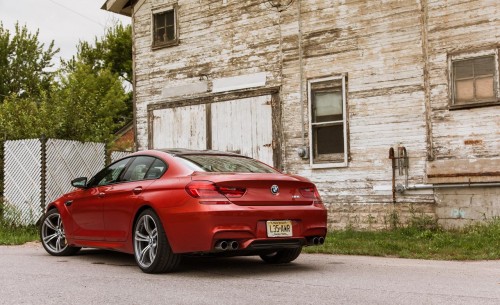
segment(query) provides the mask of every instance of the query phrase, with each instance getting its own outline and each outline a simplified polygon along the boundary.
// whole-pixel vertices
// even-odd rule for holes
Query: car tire
[[[161,221],[154,211],[147,209],[142,212],[138,217],[134,225],[133,236],[134,256],[138,265],[143,272],[148,273],[163,273],[172,272],[176,270],[180,264],[181,256],[173,252],[169,243]]]
[[[54,256],[67,256],[72,255],[79,251],[82,248],[78,247],[70,246],[67,242],[64,227],[61,216],[58,210],[54,208],[46,212],[43,216],[40,223],[39,230],[39,234],[41,242],[45,250],[50,254]]]
[[[295,260],[301,254],[302,248],[303,247],[297,247],[299,248],[277,250],[278,251],[267,254],[261,254],[260,257],[264,262],[271,264],[282,264],[289,263]]]

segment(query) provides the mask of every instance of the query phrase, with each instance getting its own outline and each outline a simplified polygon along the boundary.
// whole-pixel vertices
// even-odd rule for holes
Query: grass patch
[[[10,220],[4,218],[5,213],[7,213],[10,207],[6,206],[0,199],[0,245],[20,245],[29,242],[34,241],[39,239],[38,234],[38,230],[36,225],[25,226],[21,226],[17,225]]]
[[[3,223],[0,220],[0,245],[20,245],[29,242],[34,241],[39,239],[37,227],[33,225],[31,226],[17,226]]]
[[[477,224],[458,230],[444,230],[438,227],[429,227],[428,222],[424,222],[414,219],[406,227],[398,226],[382,231],[357,231],[350,229],[334,232],[328,234],[324,245],[304,248],[306,253],[316,253],[377,256],[442,260],[487,260],[500,259],[500,219],[494,219],[485,223]]]

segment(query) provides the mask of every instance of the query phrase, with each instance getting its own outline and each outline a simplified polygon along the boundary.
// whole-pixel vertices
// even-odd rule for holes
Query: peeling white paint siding
[[[302,15],[304,79],[316,78],[347,73],[347,96],[349,151],[350,160],[347,168],[316,170],[309,169],[308,160],[303,160],[296,155],[295,148],[302,145],[300,119],[300,96],[285,95],[284,103],[289,111],[283,110],[283,126],[286,143],[286,157],[287,171],[294,172],[310,177],[318,186],[323,198],[330,206],[330,222],[333,227],[342,226],[349,222],[358,222],[360,226],[369,225],[369,218],[373,217],[374,226],[382,226],[392,204],[391,192],[373,191],[373,185],[391,185],[391,163],[388,157],[388,149],[400,143],[407,148],[410,158],[410,184],[416,184],[424,182],[426,150],[425,102],[420,10],[418,1],[302,1]],[[283,92],[299,92],[299,61],[295,38],[291,35],[289,45],[284,46],[285,50],[283,73],[284,81]],[[401,204],[426,204],[425,212],[432,212],[433,195],[428,193],[408,193],[404,195],[398,195],[397,202]],[[288,10],[284,21],[297,19],[295,10]],[[403,183],[403,177],[398,177],[399,183]]]
[[[428,41],[430,98],[433,153],[435,161],[428,162],[428,181],[466,182],[470,181],[481,182],[498,182],[500,178],[499,160],[500,156],[500,105],[478,108],[450,110],[450,85],[449,72],[450,55],[489,51],[500,48],[500,2],[492,0],[472,0],[468,1],[450,0],[449,1],[428,1]],[[435,190],[437,206],[436,215],[445,226],[462,226],[468,224],[473,220],[482,220],[500,215],[500,206],[499,187],[484,188]],[[476,176],[468,176],[462,173],[469,173]]]
[[[231,1],[223,5],[222,1],[201,1],[197,0],[173,1],[155,1],[147,0],[134,13],[133,21],[134,29],[135,70],[137,98],[136,97],[138,129],[138,149],[148,148],[147,113],[145,105],[162,99],[161,89],[181,80],[206,75],[211,79],[257,73],[267,71],[270,79],[268,86],[279,85],[279,36],[278,25],[275,21],[278,15],[275,10],[271,10],[269,5],[261,1]],[[179,31],[180,44],[174,47],[155,50],[151,50],[151,10],[155,7],[174,4],[178,3]]]
[[[426,168],[435,160],[481,158],[486,165],[489,159],[500,159],[500,106],[455,110],[449,110],[449,55],[464,51],[500,48],[500,0],[414,0],[354,1],[301,0],[299,13],[299,1],[294,1],[286,10],[279,12],[265,0],[250,1],[146,0],[133,12],[136,91],[136,111],[138,147],[145,150],[148,146],[148,105],[168,102],[176,97],[174,92],[161,96],[163,88],[174,88],[197,80],[208,81],[207,92],[196,91],[181,98],[187,100],[226,94],[213,92],[213,80],[251,75],[265,75],[265,87],[279,87],[279,113],[271,113],[271,117],[279,116],[280,163],[286,171],[307,176],[317,184],[324,200],[330,206],[330,222],[335,228],[356,221],[363,227],[381,227],[392,206],[391,192],[377,190],[391,184],[391,162],[388,157],[389,148],[399,144],[405,146],[410,158],[409,184],[427,184]],[[309,79],[332,76],[347,74],[347,95],[349,162],[346,168],[310,169],[309,160],[300,159],[295,150],[309,142],[309,135],[301,132],[308,129],[307,90],[300,91]],[[151,49],[151,10],[156,7],[176,4],[178,8],[179,28],[179,45],[156,50]],[[431,215],[435,212],[436,192],[429,191],[397,194],[398,207],[404,214],[412,203]],[[238,143],[228,131],[220,132],[221,125],[236,130],[231,118],[211,117],[215,123],[213,148],[230,149]],[[218,101],[212,104],[213,110],[233,113],[249,105]],[[302,32],[302,70],[300,66],[299,28]],[[170,144],[153,135],[154,146]],[[259,118],[263,124],[271,121],[267,112]],[[169,110],[154,110],[156,116],[166,116]],[[270,128],[276,133],[274,122]],[[439,203],[447,199],[439,196]],[[405,181],[398,176],[398,183]]]
[[[213,103],[211,107],[212,131],[212,149],[216,150],[237,152],[243,155],[249,156],[268,164],[273,165],[273,155],[272,140],[273,142],[272,127],[271,96],[259,96],[259,97]]]
[[[433,145],[436,159],[500,158],[500,106],[457,110],[449,110],[450,96],[449,97],[448,59],[446,55],[467,52],[498,49],[500,45],[500,2],[492,0],[482,0],[468,1],[451,0],[447,1],[429,1],[429,56],[433,138]],[[464,142],[467,140],[473,140],[471,145]]]
[[[196,105],[163,109],[153,111],[153,127],[152,148],[172,148],[207,149],[206,144],[206,118],[205,114],[206,104]]]

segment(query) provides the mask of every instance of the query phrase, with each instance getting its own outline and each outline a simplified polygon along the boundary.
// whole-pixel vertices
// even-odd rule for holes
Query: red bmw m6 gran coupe
[[[224,256],[257,255],[266,263],[289,263],[300,255],[302,247],[323,244],[327,229],[327,212],[314,184],[307,179],[299,176],[282,174],[273,168],[254,159],[235,154],[215,151],[199,151],[179,149],[142,151],[130,155],[106,167],[89,180],[85,177],[74,179],[71,183],[77,189],[48,204],[40,226],[40,236],[44,247],[48,253],[58,256],[75,254],[81,247],[103,248],[134,254],[138,266],[146,273],[170,272],[177,268],[183,255],[207,254]]]

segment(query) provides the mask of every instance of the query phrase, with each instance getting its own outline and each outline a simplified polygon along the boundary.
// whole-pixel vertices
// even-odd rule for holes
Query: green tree
[[[132,85],[132,45],[131,26],[119,23],[109,28],[101,38],[96,37],[93,43],[86,41],[81,41],[77,47],[78,53],[73,59],[66,63],[69,68],[74,68],[75,62],[82,62],[92,67],[96,71],[106,68],[120,76],[122,79]]]
[[[51,67],[51,59],[58,50],[53,51],[53,41],[45,51],[43,44],[38,43],[38,33],[30,34],[26,28],[16,25],[16,34],[11,38],[10,33],[0,25],[0,145],[4,146],[2,141],[29,138],[37,138],[44,134],[48,137],[84,141],[90,141],[110,143],[113,139],[113,133],[125,124],[130,116],[131,92],[126,93],[122,82],[131,80],[131,51],[128,57],[122,48],[131,47],[131,39],[125,34],[130,28],[119,25],[109,30],[103,40],[96,40],[95,48],[86,42],[80,42],[78,55],[72,60],[64,63],[58,71],[50,72],[46,70]],[[0,184],[2,183],[2,152],[0,148]],[[0,185],[0,195],[3,191]]]
[[[103,69],[107,69],[119,76],[122,81],[130,87],[132,83],[132,30],[130,25],[124,25],[118,23],[112,27],[108,28],[103,36],[99,38],[95,37],[94,42],[81,41],[77,47],[78,51],[76,56],[71,60],[64,63],[65,69],[70,72],[76,68],[76,63],[82,63],[92,68],[93,73],[97,73]],[[128,97],[126,101],[127,106],[119,115],[125,121],[130,121],[132,117],[133,101],[133,97],[132,92],[128,92]]]
[[[60,50],[54,48],[53,40],[46,49],[44,44],[39,42],[38,37],[38,31],[33,34],[29,32],[26,26],[20,26],[16,22],[14,35],[0,23],[0,104],[7,97],[13,94],[20,97],[31,97],[40,95],[42,91],[48,92],[54,79],[54,71],[49,70],[53,66],[52,61],[54,56]]]
[[[55,137],[60,138],[87,141],[108,142],[112,140],[114,131],[123,126],[125,120],[123,116],[129,96],[124,90],[121,82],[117,75],[108,68],[101,69],[96,71],[86,63],[76,62],[70,74],[61,77],[61,87],[55,96],[54,105],[48,106],[56,119],[52,122],[55,126]]]

